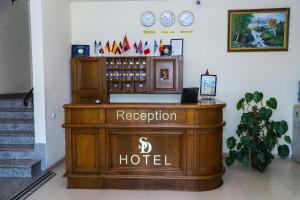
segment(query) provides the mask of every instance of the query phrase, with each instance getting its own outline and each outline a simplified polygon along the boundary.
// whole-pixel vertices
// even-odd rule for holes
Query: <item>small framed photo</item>
[[[216,96],[217,77],[216,75],[207,75],[203,74],[201,75],[200,90],[200,95],[203,96]]]
[[[172,55],[183,55],[183,39],[171,39],[170,43],[172,47]]]

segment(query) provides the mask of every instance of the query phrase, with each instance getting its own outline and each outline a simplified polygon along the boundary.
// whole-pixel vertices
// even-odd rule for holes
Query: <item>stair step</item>
[[[32,144],[0,144],[0,151],[32,151],[34,149],[34,145]]]
[[[3,99],[24,99],[26,97],[27,93],[11,93],[9,94],[0,94],[0,100]]]
[[[16,131],[16,130],[21,131],[34,131],[34,121],[33,119],[19,118],[0,118],[0,130],[5,131],[9,130]]]
[[[6,150],[0,150],[0,159],[40,159],[40,156],[36,153],[34,149],[30,150],[29,149],[25,151],[18,150],[20,151],[14,150],[16,151]]]
[[[3,159],[5,160],[0,160],[0,168],[7,167],[5,168],[15,167],[22,168],[31,167],[35,165],[40,163],[41,162],[40,160],[24,159],[15,159],[17,160],[11,159]]]
[[[3,108],[32,108],[32,105],[29,101],[28,106],[24,106],[23,101],[23,99],[13,99],[7,98],[9,99],[4,99],[0,98],[0,107]]]
[[[0,176],[3,177],[32,177],[40,173],[41,163],[41,161],[39,160],[35,160],[17,159],[19,160],[3,159],[5,160],[0,160]]]
[[[0,118],[31,118],[31,120],[34,116],[33,109],[31,108],[0,108]]]
[[[19,118],[9,119],[11,118],[0,118],[0,123],[34,123],[34,120],[33,119]]]
[[[3,136],[19,137],[34,137],[34,132],[32,131],[19,131],[5,130],[7,131],[0,130],[0,137]]]
[[[34,144],[35,140],[33,132],[15,132],[15,133],[12,131],[0,131],[0,144]],[[9,133],[9,132],[13,132],[14,133]]]

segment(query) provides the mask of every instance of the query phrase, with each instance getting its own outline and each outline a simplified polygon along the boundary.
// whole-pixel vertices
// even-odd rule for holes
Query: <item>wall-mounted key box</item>
[[[181,93],[182,89],[183,75],[183,56],[157,57],[144,57],[141,56],[137,57],[72,57],[72,103],[94,103],[98,100],[103,103],[109,103],[109,94],[119,94],[160,93]]]

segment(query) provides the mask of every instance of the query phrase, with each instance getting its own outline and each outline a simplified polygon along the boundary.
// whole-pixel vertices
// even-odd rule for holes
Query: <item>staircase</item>
[[[24,106],[23,101],[25,95],[0,95],[0,177],[22,177],[26,178],[33,177],[41,173],[41,161],[36,159],[34,148],[34,131],[33,108],[32,104],[29,103],[28,106]]]

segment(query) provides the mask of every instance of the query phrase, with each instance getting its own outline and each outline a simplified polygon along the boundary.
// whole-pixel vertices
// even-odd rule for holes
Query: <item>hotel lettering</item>
[[[119,157],[119,164],[122,165],[130,165],[128,164],[134,165],[138,165],[142,164],[145,165],[164,166],[168,166],[172,165],[168,160],[168,159],[167,155],[151,155],[150,153],[152,150],[152,145],[148,139],[149,138],[144,137],[140,137],[138,142],[139,142],[138,148],[140,151],[140,155],[135,154],[131,155],[125,154],[124,155],[120,154]]]

